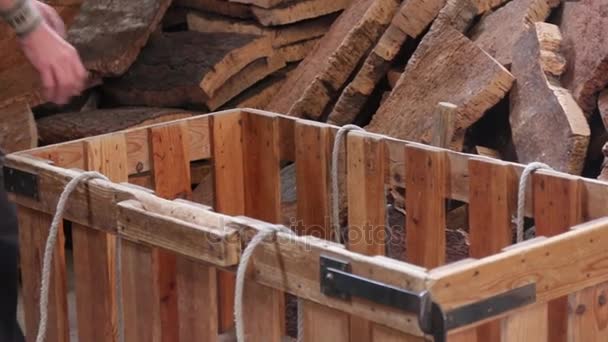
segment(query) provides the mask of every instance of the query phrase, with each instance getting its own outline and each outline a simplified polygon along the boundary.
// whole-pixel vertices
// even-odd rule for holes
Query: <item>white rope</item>
[[[243,253],[237,270],[235,294],[235,321],[237,342],[245,342],[245,338],[243,314],[243,297],[246,273],[249,262],[250,259],[258,245],[268,237],[277,233],[277,232],[281,232],[292,235],[296,235],[293,231],[280,225],[270,225],[263,230],[260,230],[252,239]],[[298,314],[298,328],[300,327],[302,318],[300,314]],[[298,331],[298,341],[300,341],[301,330]]]
[[[553,169],[546,164],[538,162],[534,162],[527,165],[523,171],[520,178],[518,192],[518,200],[516,225],[517,229],[517,243],[522,242],[524,238],[524,221],[525,209],[526,189],[527,181],[530,175],[535,171],[541,169]]]
[[[364,131],[364,129],[355,125],[343,125],[338,131],[335,138],[332,154],[331,176],[332,188],[332,224],[334,228],[335,239],[337,243],[341,243],[341,236],[339,218],[339,195],[338,176],[339,156],[341,143],[345,134],[349,131],[353,130]]]
[[[63,219],[64,212],[66,207],[67,200],[70,195],[82,181],[98,178],[108,180],[105,176],[97,172],[84,172],[71,180],[66,186],[59,199],[54,217],[53,218],[46,243],[43,261],[39,308],[40,314],[40,319],[38,327],[38,332],[36,342],[44,342],[46,336],[48,317],[48,304],[49,286],[51,271],[51,265],[59,227]]]

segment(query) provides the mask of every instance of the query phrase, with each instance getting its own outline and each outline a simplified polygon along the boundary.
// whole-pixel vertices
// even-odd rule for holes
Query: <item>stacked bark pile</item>
[[[459,151],[490,154],[499,158],[526,163],[539,160],[561,171],[598,178],[604,158],[601,147],[608,139],[605,127],[608,118],[608,39],[601,29],[608,20],[601,0],[562,2],[555,0],[181,0],[116,1],[58,0],[50,3],[58,9],[70,26],[68,38],[76,46],[92,75],[91,90],[62,109],[42,103],[37,91],[39,82],[36,74],[16,49],[3,49],[0,67],[0,79],[5,87],[0,94],[0,114],[9,117],[24,135],[14,138],[23,146],[35,143],[37,128],[44,144],[100,132],[84,128],[89,124],[107,131],[143,123],[237,107],[251,107],[339,125],[355,123],[370,131],[419,142],[432,144],[437,126],[434,113],[439,102],[455,105],[446,146]],[[6,29],[0,36],[8,47],[16,43]],[[38,125],[31,123],[32,111],[41,118]]]

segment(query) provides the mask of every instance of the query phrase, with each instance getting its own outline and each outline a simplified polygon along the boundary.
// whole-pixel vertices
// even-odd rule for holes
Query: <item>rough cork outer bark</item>
[[[481,13],[478,4],[473,0],[447,0],[446,4],[438,15],[434,25],[447,25],[464,34],[470,27],[476,17]]]
[[[316,76],[321,73],[329,67],[328,60],[335,50],[339,48],[350,31],[364,15],[374,0],[355,0],[336,20],[330,29],[316,46],[314,50],[301,62],[296,70],[289,77],[286,82],[284,87],[277,93],[269,104],[268,110],[280,113],[288,113],[290,109],[309,84],[313,82]]]
[[[339,125],[350,123],[355,119],[367,102],[377,85],[388,72],[393,61],[408,37],[415,38],[423,32],[431,23],[445,4],[445,0],[409,0],[404,2],[394,16],[389,26],[366,59],[354,78],[343,91],[328,118],[328,122]]]
[[[63,113],[50,116],[38,120],[38,127],[41,142],[45,144],[52,144],[84,138],[157,123],[169,121],[192,116],[193,113],[177,109],[144,107],[123,107],[112,109],[98,109],[94,110]]]
[[[273,47],[277,48],[299,42],[321,37],[328,31],[336,16],[330,15],[305,21],[299,23],[276,27],[265,27],[252,20],[240,20],[214,14],[196,11],[190,11],[187,17],[189,30],[206,33],[219,33],[224,32],[259,35],[268,35],[272,41]]]
[[[255,60],[272,55],[272,48],[268,37],[242,34],[218,33],[210,34],[189,31],[183,32],[164,33],[154,37],[144,49],[137,60],[124,76],[106,81],[104,89],[109,96],[123,105],[140,105],[166,107],[177,107],[191,103],[201,103],[214,96],[216,91],[226,83],[230,78]]]
[[[254,17],[249,5],[223,0],[174,0],[174,5],[202,10],[206,12],[213,13],[235,18],[248,19]]]
[[[326,62],[328,67],[318,73],[314,79],[308,84],[299,98],[289,110],[289,115],[308,118],[319,119],[325,112],[332,108],[327,108],[339,95],[351,75],[356,69],[360,63],[385,30],[397,9],[399,2],[395,0],[374,0],[361,18],[351,29],[341,44],[330,56]]]
[[[233,76],[220,88],[216,92],[214,97],[206,101],[207,108],[211,110],[215,110],[253,85],[286,65],[285,60],[280,55],[275,55],[270,57],[261,58],[253,62],[244,68],[238,73]]]
[[[439,102],[449,102],[457,106],[458,110],[451,147],[460,151],[465,129],[482,117],[485,112],[500,101],[511,88],[514,78],[506,69],[458,31],[448,25],[437,24],[425,36],[407,66],[402,77],[391,95],[379,109],[368,126],[367,130],[407,140],[429,143],[435,122],[432,113]]]
[[[509,67],[511,63],[514,45],[533,23],[543,21],[547,18],[551,11],[548,0],[513,0],[504,6],[482,18],[469,35],[474,42],[505,66]]]
[[[292,74],[297,66],[297,63],[287,64],[286,67],[276,72],[247,89],[236,97],[231,100],[219,109],[221,110],[239,108],[252,108],[264,110],[272,98],[274,94],[276,94],[282,86],[291,72]]]
[[[564,53],[569,66],[563,76],[562,80],[564,87],[571,91],[575,99],[585,113],[588,118],[592,115],[596,107],[597,96],[598,92],[605,88],[608,83],[608,36],[605,31],[608,26],[608,6],[604,0],[583,0],[576,2],[564,2],[562,15],[560,19],[560,27],[564,40]]]
[[[148,40],[151,33],[156,30],[171,2],[170,0],[146,0],[132,1],[126,0],[122,1],[110,0],[85,0],[82,5],[80,11],[73,24],[68,31],[68,41],[72,43],[78,51],[86,68],[90,71],[94,72],[101,76],[117,76],[123,74],[136,59],[140,51]]]
[[[252,6],[251,10],[254,16],[262,25],[267,26],[285,25],[323,16],[343,10],[356,0],[303,0],[305,1],[288,2],[272,8],[263,8]]]
[[[528,163],[537,161],[546,163],[556,170],[578,175],[582,172],[589,142],[590,130],[583,112],[566,89],[562,88],[557,79],[547,72],[541,53],[544,50],[550,53],[559,53],[560,32],[557,26],[546,23],[537,23],[521,35],[514,48],[512,71],[517,80],[510,97],[511,104],[510,119],[514,146],[520,163]]]
[[[33,148],[37,147],[38,141],[38,132],[34,116],[26,102],[17,102],[10,105],[0,108],[0,122],[3,122],[0,126],[0,150],[5,153],[11,153]]]
[[[298,62],[306,58],[311,51],[314,50],[315,46],[320,42],[320,38],[315,38],[309,40],[298,42],[288,45],[277,48],[277,54],[281,56],[285,61],[289,63]]]

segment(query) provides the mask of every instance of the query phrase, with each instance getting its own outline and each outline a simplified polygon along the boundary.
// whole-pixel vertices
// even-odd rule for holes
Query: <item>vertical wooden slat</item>
[[[115,271],[115,237],[100,231],[73,223],[72,230],[76,298],[78,321],[78,335],[80,341],[116,341],[117,318],[116,314]],[[92,138],[84,142],[84,149],[86,161],[85,166],[86,170],[100,172],[114,182],[123,182],[128,181],[127,159],[127,147],[125,135],[116,134],[102,138]]]
[[[576,342],[593,341],[604,341],[608,340],[608,283],[590,287],[570,295],[569,299],[570,307],[570,314],[568,324],[568,341]]]
[[[536,231],[537,235],[551,237],[568,231],[569,228],[582,222],[582,186],[576,178],[563,175],[556,176],[543,174],[535,174],[533,179],[534,201],[534,211]],[[549,341],[563,342],[568,341],[568,328],[569,324],[568,313],[568,296],[553,300],[549,303],[548,312]],[[576,318],[577,312],[573,310],[571,325],[574,335],[587,336],[579,341],[591,341],[607,339],[608,335],[603,338],[593,335],[596,330],[587,325],[582,329],[578,326],[578,322],[585,322]],[[590,321],[595,321],[594,313],[590,311],[586,315]],[[575,299],[573,303],[574,307],[579,306]],[[574,333],[577,329],[580,333]],[[576,298],[578,293],[572,297]]]
[[[535,305],[533,306],[513,313],[503,319],[501,332],[502,334],[501,342],[515,342],[530,341],[541,342],[548,341],[548,320],[545,318],[548,314],[548,305]]]
[[[347,188],[348,210],[348,230],[347,249],[365,255],[385,255],[385,213],[384,175],[385,159],[384,146],[381,139],[364,137],[354,132],[348,135],[347,146]],[[362,342],[372,340],[372,323],[359,317],[350,316],[350,324],[351,342]]]
[[[170,305],[165,312],[163,328],[168,330],[163,332],[163,339],[174,341],[208,341],[216,339],[218,335],[217,306],[216,269],[167,252],[162,252],[157,257],[169,259],[171,263],[175,263],[175,269],[170,269],[175,274],[169,273],[159,298],[167,298],[167,294],[173,298]],[[187,124],[182,122],[176,124],[154,127],[150,129],[154,186],[157,196],[169,199],[182,198],[189,199],[192,193],[191,186],[190,161],[190,138]]]
[[[349,342],[349,323],[348,316],[339,311],[334,310],[328,307],[308,301],[303,301],[303,315],[304,341],[309,342],[323,341],[342,342]]]
[[[242,214],[268,222],[279,223],[281,218],[280,206],[279,143],[279,122],[276,117],[241,113],[237,115],[233,114],[216,116],[213,120],[213,136],[217,210],[221,212],[236,215]],[[249,281],[245,283],[244,304],[244,313],[245,333],[262,341],[281,341],[284,330],[284,297],[282,292]],[[222,309],[227,310],[226,303],[233,303],[233,298],[222,303]],[[254,257],[249,268],[255,268]],[[228,203],[233,201],[240,201],[240,203]]]
[[[245,113],[243,117],[243,134],[244,152],[243,159],[245,175],[245,215],[272,223],[281,223],[281,186],[279,165],[280,161],[279,150],[279,123],[278,118]],[[245,286],[244,307],[244,316],[246,333],[250,336],[255,336],[256,340],[272,342],[281,342],[285,331],[285,297],[283,292],[252,282],[246,282]],[[254,259],[251,264],[255,265]],[[269,326],[268,322],[272,322]]]
[[[156,295],[153,271],[154,268],[151,248],[126,240],[122,240],[122,289],[124,324],[124,340],[136,342],[161,342],[161,329],[160,306],[159,301],[153,300]]]
[[[212,157],[214,170],[215,202],[214,208],[219,212],[230,215],[241,215],[245,213],[244,186],[244,176],[243,159],[244,151],[242,137],[242,113],[232,113],[210,117],[212,137],[211,141],[212,149]],[[218,283],[219,313],[220,317],[219,328],[219,333],[224,333],[234,328],[234,305],[235,277],[233,273],[218,271]]]
[[[382,138],[362,135],[356,132],[351,132],[347,139],[347,190],[348,212],[348,230],[347,249],[363,255],[385,255],[387,234],[385,180],[386,171],[388,167],[387,148]],[[405,341],[421,341],[422,339],[386,329],[379,328],[377,325],[359,317],[350,316],[350,340],[359,342],[374,341],[380,342],[386,339]]]
[[[24,286],[23,291],[25,315],[26,337],[28,342],[35,341],[38,330],[40,314],[39,310],[41,271],[46,241],[52,218],[52,216],[18,205],[19,239],[21,252],[20,257],[22,279]],[[66,274],[63,227],[59,228],[51,271],[48,307],[47,337],[46,342],[69,342],[69,327],[67,307],[67,299]]]
[[[410,145],[405,147],[405,185],[407,193],[405,198],[406,222],[406,256],[408,262],[430,269],[444,264],[446,259],[446,246],[445,229],[446,225],[445,202],[447,191],[447,159],[444,151],[434,148]]]
[[[469,163],[469,224],[470,256],[474,258],[482,258],[499,252],[505,247],[511,244],[512,237],[511,218],[515,204],[513,191],[515,184],[511,168],[506,163],[498,161],[477,160],[471,159]],[[476,341],[500,342],[500,321],[493,321],[478,327]]]
[[[332,239],[330,223],[330,191],[331,139],[332,134],[329,128],[306,122],[297,122],[295,128],[295,134],[297,201],[297,224],[295,228],[300,235],[312,235],[324,239]],[[304,340],[311,342],[324,340],[339,341],[348,341],[349,333],[349,324],[348,315],[336,310],[308,301],[303,301],[304,329]]]
[[[407,258],[408,262],[427,268],[433,268],[443,265],[446,259],[445,222],[445,202],[447,182],[446,162],[445,151],[419,146],[407,146],[405,151],[406,168],[405,173],[407,194],[406,199],[406,207],[407,217],[406,221],[407,237]]]

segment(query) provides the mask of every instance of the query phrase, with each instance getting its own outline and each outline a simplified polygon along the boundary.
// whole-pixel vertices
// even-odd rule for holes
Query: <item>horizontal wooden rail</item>
[[[233,217],[213,212],[194,203],[190,204],[183,200],[175,201],[164,200],[139,187],[113,183],[101,180],[92,180],[84,184],[80,184],[68,200],[65,218],[88,227],[119,235],[125,239],[163,249],[234,272],[242,250],[257,232],[268,227],[267,223],[244,217]],[[250,266],[252,279],[262,284],[320,304],[388,326],[412,335],[423,336],[415,315],[378,304],[358,301],[345,301],[325,296],[320,290],[320,261],[321,255],[339,259],[350,264],[354,275],[370,278],[396,287],[415,292],[425,291],[426,269],[380,256],[369,257],[346,250],[345,246],[308,236],[300,237],[279,233],[276,238],[260,244],[254,255],[255,261]],[[50,214],[54,213],[58,197],[67,183],[77,175],[79,171],[62,169],[39,160],[14,155],[7,158],[7,166],[37,175],[39,180],[39,200],[19,195],[12,195],[15,201],[24,206]]]
[[[536,284],[536,304],[545,303],[557,298],[582,290],[590,286],[608,281],[608,250],[606,246],[608,239],[608,218],[601,218],[573,227],[570,231],[550,238],[538,238],[507,248],[501,253],[478,260],[472,260],[429,271],[428,286],[434,300],[440,304],[444,310],[451,310],[504,293],[515,288],[532,283]]]

